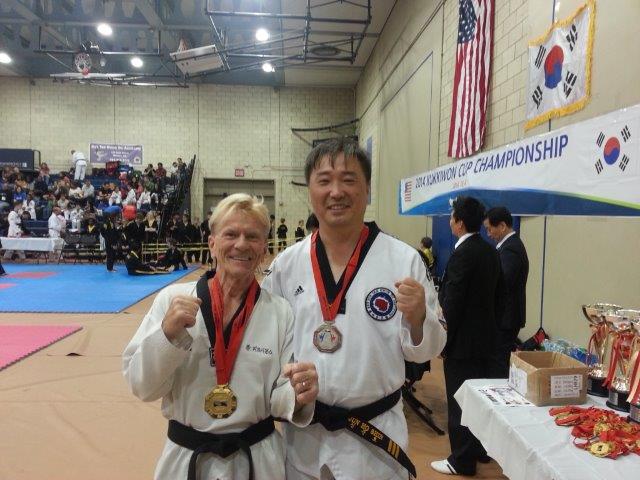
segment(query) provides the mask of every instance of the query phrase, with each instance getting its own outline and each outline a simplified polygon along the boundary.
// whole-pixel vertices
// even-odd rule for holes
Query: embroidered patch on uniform
[[[381,321],[385,321],[391,319],[395,314],[397,310],[397,302],[394,293],[388,289],[380,287],[373,290],[367,295],[365,302],[365,307],[368,313],[374,320]]]

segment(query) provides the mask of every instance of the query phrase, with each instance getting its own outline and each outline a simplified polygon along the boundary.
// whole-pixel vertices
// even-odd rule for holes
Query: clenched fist
[[[285,365],[283,371],[283,376],[289,378],[290,382],[294,389],[295,395],[295,411],[305,405],[313,402],[317,398],[319,391],[317,371],[313,363],[298,362],[300,363],[290,363]]]
[[[425,290],[422,284],[411,278],[407,278],[395,283],[397,290],[398,309],[403,313],[403,318],[410,325],[412,341],[417,345],[422,341],[422,326],[426,316],[426,309]]]
[[[165,335],[169,341],[173,341],[179,338],[186,328],[194,326],[196,321],[196,317],[202,301],[198,298],[184,295],[178,295],[172,298],[169,308],[162,322],[162,328]]]

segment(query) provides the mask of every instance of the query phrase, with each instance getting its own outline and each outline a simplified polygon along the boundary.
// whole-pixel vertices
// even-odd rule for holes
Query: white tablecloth
[[[2,243],[2,248],[6,250],[15,250],[38,251],[52,252],[56,250],[61,250],[64,245],[64,240],[60,238],[47,238],[31,237],[17,238],[1,237],[0,240]]]
[[[554,420],[548,413],[550,407],[522,407],[495,406],[476,388],[498,385],[506,385],[506,380],[480,380],[467,380],[456,393],[455,397],[462,409],[462,424],[468,427],[481,442],[490,456],[500,464],[505,475],[512,480],[640,480],[640,456],[632,454],[613,460],[606,458],[598,458],[574,446],[570,435],[571,427],[562,427],[555,425]],[[588,396],[587,405],[604,406],[604,399]]]

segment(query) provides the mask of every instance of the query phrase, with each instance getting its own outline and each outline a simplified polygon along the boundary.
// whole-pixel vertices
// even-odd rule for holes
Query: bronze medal
[[[313,342],[316,348],[321,352],[328,353],[332,353],[338,350],[341,346],[342,340],[342,336],[340,332],[334,324],[325,322],[314,331],[314,335]]]
[[[213,390],[206,395],[204,406],[205,411],[212,417],[218,419],[227,418],[237,409],[237,400],[235,394],[230,388],[228,384],[216,386]]]

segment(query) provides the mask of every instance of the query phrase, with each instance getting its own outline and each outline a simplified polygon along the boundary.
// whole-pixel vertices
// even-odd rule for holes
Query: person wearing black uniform
[[[275,219],[275,215],[271,214],[270,215],[270,227],[268,235],[268,246],[269,252],[272,256],[274,252],[274,246],[275,244],[274,239]]]
[[[280,222],[282,223],[277,227],[278,247],[279,253],[287,247],[287,236],[288,228],[285,223],[285,218],[281,218]]]
[[[146,243],[151,244],[156,243],[158,239],[158,223],[154,212],[153,210],[148,213],[144,222],[145,235],[145,239]]]
[[[126,258],[126,266],[128,274],[134,276],[147,275],[162,274],[171,273],[174,269],[172,265],[167,268],[154,266],[154,265],[143,263],[140,258],[141,254],[141,245],[135,240],[130,243],[130,251]]]
[[[190,244],[196,244],[200,242],[200,233],[198,227],[192,223],[189,215],[184,215],[183,218],[185,243]],[[187,257],[187,261],[191,263],[192,261],[198,262],[200,257],[200,252],[193,249],[193,245],[190,245],[188,250],[185,252]]]
[[[173,266],[177,270],[182,266],[184,270],[188,269],[184,259],[184,253],[180,250],[178,248],[175,243],[175,240],[171,238],[167,238],[166,242],[168,247],[164,255],[163,262],[162,260],[161,264],[166,267]]]
[[[1,260],[0,261],[0,276],[4,276],[7,275],[7,274],[2,265]],[[2,248],[2,244],[0,240],[0,251]]]
[[[305,226],[306,230],[308,234],[312,234],[319,229],[319,222],[315,214],[311,213],[308,217]]]
[[[128,244],[130,248],[133,243],[140,245],[144,242],[145,238],[145,225],[143,224],[144,218],[144,213],[137,213],[134,221],[129,223],[125,228],[124,231]]]
[[[298,224],[298,226],[295,231],[295,241],[298,242],[302,240],[305,236],[304,225],[304,220],[300,220]]]
[[[106,255],[106,262],[107,270],[111,272],[115,270],[113,266],[116,256],[118,243],[120,239],[120,229],[117,225],[114,215],[107,215],[107,220],[102,224],[101,233],[105,241]]]
[[[211,216],[211,211],[209,211],[205,220],[200,224],[201,240],[202,243],[208,244],[208,240],[211,232],[210,230],[209,223]],[[204,248],[202,252],[202,265],[206,265],[206,264],[211,262],[211,257],[208,248]]]
[[[453,201],[453,209],[450,220],[452,234],[459,238],[448,261],[439,292],[439,300],[447,327],[447,342],[442,353],[448,409],[448,424],[451,453],[447,459],[431,462],[431,467],[440,473],[450,475],[475,475],[478,461],[485,463],[488,458],[480,442],[466,427],[461,425],[461,409],[454,397],[455,393],[467,379],[490,378],[492,361],[495,352],[496,322],[502,310],[502,275],[499,257],[495,249],[478,234],[485,215],[485,208],[476,198],[460,196]]]

